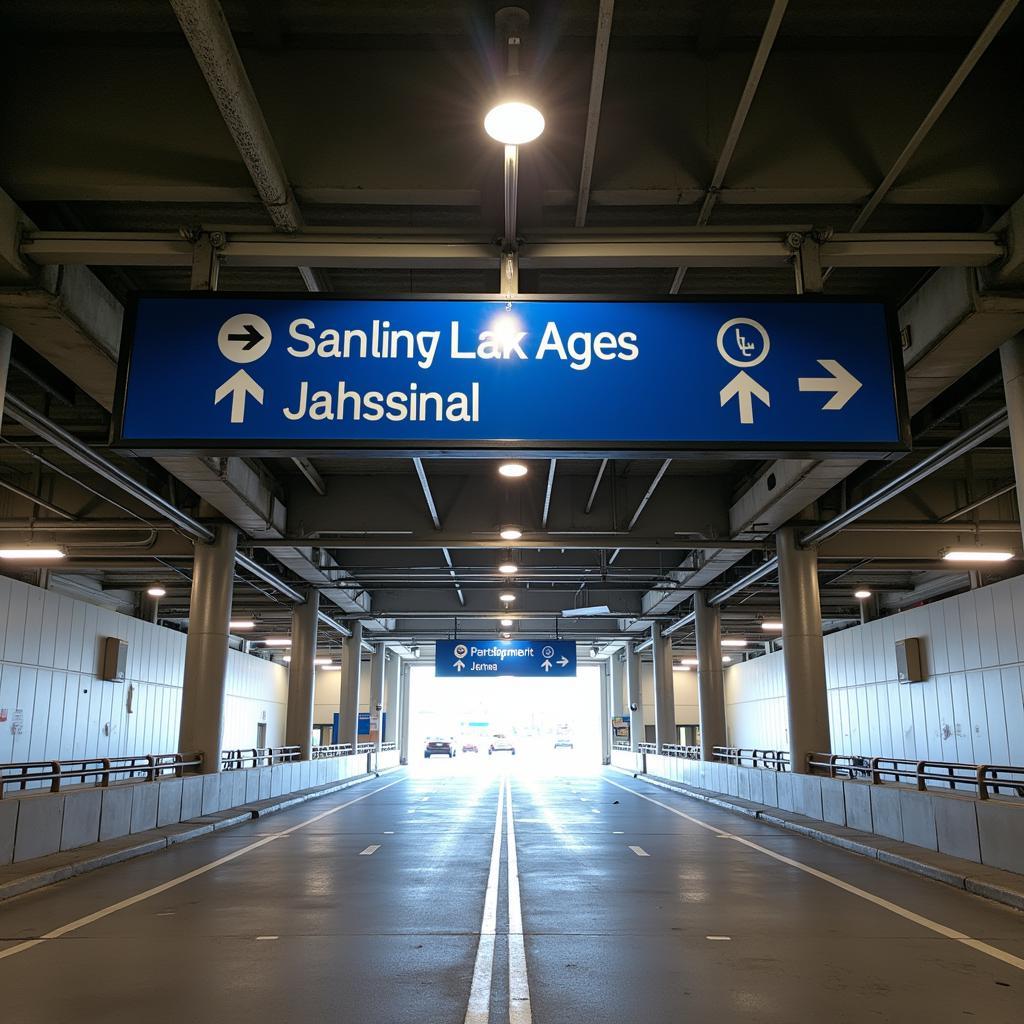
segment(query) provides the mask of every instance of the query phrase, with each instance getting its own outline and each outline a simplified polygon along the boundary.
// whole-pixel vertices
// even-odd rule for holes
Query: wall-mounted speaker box
[[[896,641],[896,658],[898,679],[900,683],[907,683],[923,681],[927,678],[924,670],[920,637],[909,637],[905,639]]]
[[[118,681],[124,681],[125,678],[128,646],[127,641],[117,637],[104,637],[102,651],[101,678],[105,680]]]

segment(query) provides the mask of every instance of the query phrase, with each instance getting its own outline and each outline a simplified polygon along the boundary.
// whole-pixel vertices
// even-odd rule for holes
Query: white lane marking
[[[731,941],[731,936],[711,935],[707,935],[706,938],[709,941]]]
[[[129,907],[181,885],[292,833],[306,827],[397,784],[406,780],[398,779],[310,818],[286,830],[266,837],[177,877],[54,929],[39,938],[26,941],[0,951],[0,960],[16,955],[48,940],[63,936]]]
[[[507,796],[507,850],[509,927],[508,938],[509,1002],[509,1024],[532,1024],[532,1008],[530,996],[523,930],[517,854],[510,779],[506,778]]]
[[[598,814],[601,813],[600,810],[596,809],[592,809],[592,813]]]
[[[381,834],[388,835],[393,835],[396,833],[393,831],[385,831]]]
[[[635,854],[640,857],[647,857],[651,856],[641,847],[632,845],[628,847]]]
[[[360,856],[368,856],[373,855],[376,851],[380,849],[380,844],[369,846],[359,853]]]
[[[624,834],[624,830],[617,830],[612,832],[612,834],[614,834],[619,835]]]
[[[499,783],[497,809],[490,864],[482,917],[479,941],[469,999],[464,1024],[488,1024],[490,1016],[491,986],[497,916],[497,907],[505,788],[504,780]]]
[[[254,937],[256,941],[271,941],[278,940],[280,936],[274,935],[263,935]]]
[[[1018,957],[925,917],[820,870],[761,846],[745,838],[711,825],[653,798],[608,779],[612,785],[671,812],[723,838],[730,838],[779,862],[795,868],[940,935],[972,948],[1019,970],[1024,971],[1024,958]]]

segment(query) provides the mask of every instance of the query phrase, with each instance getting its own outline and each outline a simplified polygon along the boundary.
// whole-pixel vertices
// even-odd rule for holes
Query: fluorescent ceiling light
[[[606,616],[611,615],[610,608],[606,605],[600,606],[592,606],[569,609],[564,609],[561,613],[563,617],[570,618],[594,616]]]
[[[37,548],[27,547],[25,548],[12,548],[0,549],[0,558],[10,560],[38,560],[61,559],[66,557],[66,553],[58,548]]]
[[[854,597],[859,600],[864,600],[870,598],[872,595],[872,591],[865,589],[860,589],[854,592]]]
[[[776,632],[781,632],[783,629],[783,623],[779,621],[766,621],[761,624],[762,630]]]
[[[148,588],[147,590],[147,594],[152,597],[158,598],[166,596],[167,591],[164,587],[156,585]]]
[[[290,638],[269,638],[261,641],[268,646],[273,647],[291,647],[292,645]]]
[[[250,620],[239,620],[237,621],[232,621],[228,624],[230,629],[239,630],[245,630],[255,628],[255,622]]]
[[[484,120],[484,129],[490,137],[506,145],[519,145],[533,141],[541,135],[545,126],[545,120],[540,111],[528,103],[512,101],[498,104],[487,113]]]
[[[683,658],[677,663],[681,666],[691,667],[695,667],[699,665],[698,659],[694,658]]]
[[[1014,557],[1013,552],[978,549],[951,549],[943,553],[944,560],[955,562],[1006,562]]]
[[[506,618],[501,620],[501,627],[512,627],[514,623],[512,619]]]
[[[500,537],[505,540],[515,541],[521,539],[522,533],[520,527],[509,525],[501,528],[500,533]]]
[[[528,471],[527,467],[523,463],[515,462],[507,462],[500,465],[498,470],[499,474],[509,478],[519,478],[525,476]]]
[[[747,647],[748,643],[747,639],[721,639],[721,646],[733,648],[743,648]]]
[[[515,563],[507,562],[509,563],[504,563],[499,566],[499,572],[505,575],[512,575],[518,573],[518,567]]]
[[[328,667],[333,665],[335,663],[330,659],[315,659],[314,664],[319,667]]]

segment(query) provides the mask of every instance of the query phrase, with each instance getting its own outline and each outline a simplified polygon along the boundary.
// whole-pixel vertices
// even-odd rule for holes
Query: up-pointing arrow
[[[250,395],[262,406],[264,399],[264,390],[245,370],[240,369],[216,390],[214,398],[215,404],[219,404],[226,396],[231,395],[231,409],[230,422],[235,423],[243,423],[245,416],[245,407],[246,395]]]
[[[461,660],[456,660],[453,667],[458,671],[461,672],[465,666],[465,663]]]
[[[832,396],[821,409],[829,411],[840,411],[862,387],[862,383],[849,372],[835,359],[816,360],[832,376],[823,378],[799,378],[798,383],[800,392],[833,392]]]
[[[733,397],[737,397],[740,414],[740,423],[745,424],[753,424],[754,420],[753,405],[753,397],[757,398],[766,406],[770,407],[770,396],[768,391],[743,370],[720,392],[720,403],[723,408]]]
[[[545,672],[549,672],[552,666],[550,659],[545,659],[542,663],[542,667]]]

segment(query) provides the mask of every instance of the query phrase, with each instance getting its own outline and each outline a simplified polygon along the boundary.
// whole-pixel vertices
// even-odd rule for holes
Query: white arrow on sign
[[[849,372],[837,360],[816,360],[832,376],[824,378],[799,378],[798,383],[800,392],[833,392],[832,396],[821,409],[829,411],[840,411],[862,387],[862,383]]]
[[[752,399],[756,397],[766,406],[770,407],[770,396],[768,391],[743,370],[720,392],[720,403],[723,408],[735,396],[738,401],[741,424],[750,424],[754,423],[753,403]]]
[[[558,659],[557,664],[564,668],[569,664],[569,659],[564,656],[562,658]]]
[[[545,659],[542,663],[542,667],[546,673],[552,668],[552,664],[549,659]]]
[[[262,406],[264,398],[264,389],[244,370],[240,369],[217,389],[214,396],[215,404],[219,403],[230,394],[232,399],[230,421],[234,423],[244,423],[246,395],[250,395]]]
[[[457,660],[454,664],[454,668],[460,672],[464,669],[465,665],[462,660]]]

